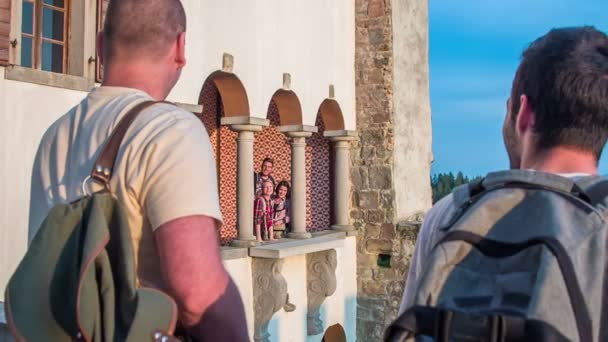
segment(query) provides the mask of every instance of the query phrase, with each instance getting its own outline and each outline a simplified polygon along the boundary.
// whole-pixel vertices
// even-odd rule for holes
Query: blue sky
[[[513,75],[517,67],[521,53],[528,44],[554,27],[590,25],[608,33],[608,0],[471,0],[462,1],[446,0],[429,0],[430,61],[430,85],[433,131],[433,145],[434,161],[431,173],[461,171],[468,176],[481,175],[491,171],[508,167],[508,159],[503,146],[501,132],[506,100],[509,95]],[[608,174],[608,151],[605,151],[600,166],[600,173]]]

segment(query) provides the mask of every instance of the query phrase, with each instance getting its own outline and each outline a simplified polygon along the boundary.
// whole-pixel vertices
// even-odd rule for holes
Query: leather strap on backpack
[[[119,122],[106,143],[102,151],[96,160],[94,164],[89,177],[94,180],[100,183],[109,191],[109,182],[112,176],[117,154],[122,141],[128,129],[139,113],[140,113],[145,109],[156,103],[171,103],[166,101],[153,101],[149,100],[138,104],[128,111]],[[84,180],[83,187],[84,190],[85,184],[88,179]]]

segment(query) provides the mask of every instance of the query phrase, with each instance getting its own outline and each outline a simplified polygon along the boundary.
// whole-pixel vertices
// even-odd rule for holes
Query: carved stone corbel
[[[252,264],[253,278],[254,314],[254,340],[257,342],[270,342],[270,335],[268,331],[268,326],[272,316],[282,308],[287,312],[291,312],[295,310],[295,305],[289,302],[289,295],[287,291],[287,283],[281,272],[283,263],[283,259],[275,259],[253,258]]]
[[[307,261],[307,291],[308,301],[307,324],[307,332],[309,336],[313,336],[323,333],[323,321],[321,320],[320,309],[326,297],[333,295],[336,290],[336,279],[337,255],[335,249],[311,253],[306,255]]]

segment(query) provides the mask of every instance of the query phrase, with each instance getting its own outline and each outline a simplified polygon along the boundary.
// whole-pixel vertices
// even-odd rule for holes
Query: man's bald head
[[[180,0],[110,0],[104,24],[104,48],[103,52],[106,62],[117,55],[143,55],[153,57],[163,54],[177,38],[179,34],[186,31],[186,18],[184,9]]]

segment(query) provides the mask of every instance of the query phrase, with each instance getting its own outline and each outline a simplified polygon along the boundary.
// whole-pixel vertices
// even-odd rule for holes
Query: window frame
[[[70,53],[69,49],[71,22],[71,0],[64,0],[64,8],[62,8],[45,3],[44,0],[21,0],[20,4],[22,8],[24,2],[32,3],[33,9],[32,34],[24,33],[21,27],[23,20],[22,16],[19,29],[21,37],[21,42],[23,42],[23,36],[32,39],[32,54],[31,67],[32,69],[63,74],[68,74]],[[49,38],[43,37],[43,17],[45,7],[55,11],[62,12],[64,20],[63,27],[63,42]],[[43,60],[42,55],[43,43],[45,42],[63,46],[62,53],[62,68],[61,72],[46,70],[41,69]],[[21,55],[19,59],[19,64],[21,64]]]
[[[106,11],[107,11],[108,0],[96,0],[96,36],[102,32],[104,24]],[[99,60],[99,55],[96,56],[95,71],[95,82],[101,83],[103,79],[103,67]],[[104,6],[106,6],[106,10],[104,12]],[[101,50],[96,53],[101,54]]]
[[[9,60],[4,69],[4,79],[81,91],[89,91],[95,84],[97,54],[96,49],[97,17],[97,0],[76,0],[70,1],[70,9],[68,14],[70,22],[67,35],[63,37],[68,41],[67,64],[67,70],[63,73],[50,72],[32,67],[21,66],[22,32],[22,6],[23,0],[10,0],[10,26],[9,39],[11,43],[9,47]]]

